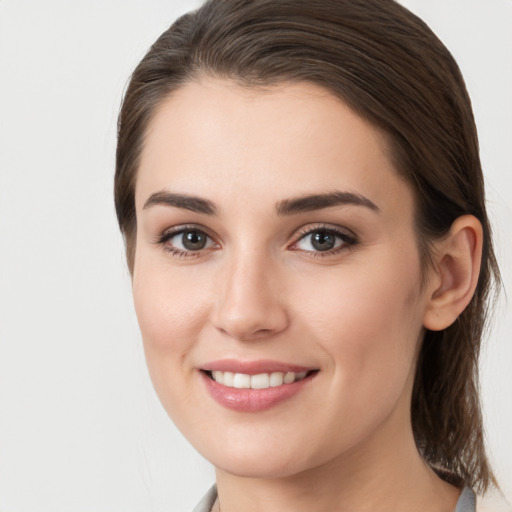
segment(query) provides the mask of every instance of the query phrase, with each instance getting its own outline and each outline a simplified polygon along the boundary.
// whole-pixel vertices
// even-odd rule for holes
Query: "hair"
[[[173,92],[191,82],[206,77],[229,79],[248,88],[263,88],[282,83],[310,82],[325,88],[387,135],[393,163],[399,174],[411,185],[416,201],[415,219],[418,246],[423,271],[431,265],[432,243],[447,234],[454,220],[465,214],[475,215],[482,224],[484,236],[482,262],[476,291],[469,305],[452,325],[441,331],[426,331],[418,359],[411,408],[412,427],[418,449],[425,460],[442,479],[461,487],[466,485],[483,492],[492,484],[497,485],[485,452],[478,379],[478,361],[482,336],[485,329],[490,291],[501,282],[492,244],[491,232],[485,206],[484,187],[476,129],[470,101],[461,73],[451,54],[424,22],[393,0],[208,0],[202,7],[179,18],[153,45],[134,71],[125,94],[119,118],[115,181],[115,203],[119,224],[125,240],[128,265],[133,272],[137,223],[134,198],[138,166],[148,125],[159,105]]]

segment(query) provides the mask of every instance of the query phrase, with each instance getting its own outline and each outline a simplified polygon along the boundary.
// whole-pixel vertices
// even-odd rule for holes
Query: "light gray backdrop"
[[[147,376],[112,201],[116,116],[128,76],[149,45],[178,15],[200,4],[194,0],[0,0],[0,512],[187,512],[213,480],[213,471],[187,444],[168,419],[156,399]],[[467,80],[479,126],[491,216],[494,223],[505,284],[512,289],[512,0],[403,0],[406,5],[425,18],[456,56]],[[512,497],[512,316],[509,304],[502,300],[482,363],[484,401],[489,444],[496,469],[508,497]]]

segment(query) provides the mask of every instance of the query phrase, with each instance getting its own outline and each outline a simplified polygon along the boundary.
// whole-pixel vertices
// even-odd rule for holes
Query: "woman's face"
[[[217,467],[234,474],[249,476],[286,476],[395,446],[410,434],[410,398],[427,297],[420,287],[420,265],[413,223],[413,193],[392,167],[383,135],[322,88],[311,84],[283,84],[264,91],[249,90],[228,81],[210,79],[184,86],[160,106],[150,125],[143,150],[136,189],[137,237],[132,289],[150,374],[165,409],[192,444]]]

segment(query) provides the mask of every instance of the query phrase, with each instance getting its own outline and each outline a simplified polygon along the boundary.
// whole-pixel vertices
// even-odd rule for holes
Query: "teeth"
[[[253,389],[265,389],[269,387],[270,387],[270,378],[269,374],[263,373],[264,374],[260,374],[251,376],[250,381],[252,390]]]
[[[271,387],[275,387],[279,386],[283,384],[283,373],[277,372],[275,372],[271,374],[270,373],[269,384]]]
[[[295,374],[292,372],[287,372],[284,376],[284,384],[289,384],[295,381]]]
[[[236,373],[234,376],[233,387],[236,388],[242,389],[243,388],[251,388],[251,378],[249,375]]]
[[[306,377],[307,372],[282,372],[264,373],[250,376],[252,375],[238,373],[217,371],[212,371],[212,379],[225,386],[241,389],[266,389],[270,387],[275,387],[301,380]]]
[[[225,385],[230,387],[234,387],[234,376],[235,374],[231,372],[216,372],[220,374],[224,373],[222,374],[224,375],[219,378],[223,379],[219,382],[221,382]]]

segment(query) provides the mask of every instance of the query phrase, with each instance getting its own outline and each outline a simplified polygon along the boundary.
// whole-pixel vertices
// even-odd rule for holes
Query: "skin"
[[[164,407],[186,437],[216,468],[221,512],[248,511],[453,511],[460,491],[440,480],[425,464],[414,445],[410,419],[410,403],[417,354],[425,328],[445,328],[466,306],[476,285],[480,234],[478,221],[470,217],[461,218],[438,248],[437,264],[424,288],[420,286],[420,263],[413,220],[414,193],[392,167],[385,136],[325,90],[313,84],[285,84],[254,92],[228,81],[209,78],[183,86],[160,105],[147,131],[136,187],[137,235],[132,291],[151,378]],[[210,361],[225,358],[247,361],[269,359],[320,369],[316,377],[296,395],[268,410],[253,413],[227,410],[207,394],[199,369]],[[377,208],[353,204],[343,204],[280,216],[275,207],[290,198],[336,191],[355,193],[370,200]],[[196,196],[215,204],[215,216],[165,204],[144,205],[152,195],[163,192]],[[205,249],[179,254],[181,235],[157,243],[168,229],[185,225],[204,231],[209,237]],[[327,254],[315,249],[305,231],[327,227],[345,231],[358,241],[352,244],[337,237],[338,251]]]

